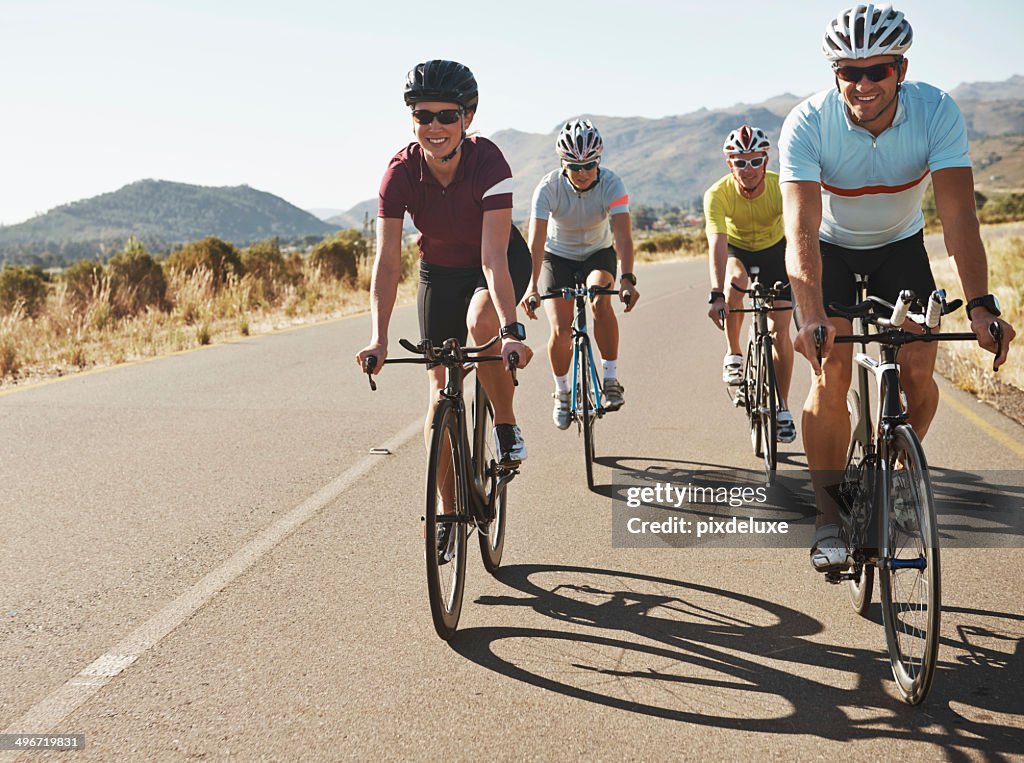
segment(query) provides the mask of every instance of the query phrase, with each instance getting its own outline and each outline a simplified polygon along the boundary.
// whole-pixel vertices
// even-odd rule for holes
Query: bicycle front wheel
[[[589,489],[593,489],[595,483],[593,473],[595,452],[594,445],[594,426],[596,419],[596,407],[593,397],[600,392],[591,389],[592,383],[590,376],[591,370],[591,351],[587,343],[580,343],[577,358],[580,383],[579,388],[580,392],[579,407],[581,412],[584,444],[587,485]]]
[[[426,488],[426,505],[424,538],[428,593],[435,630],[442,639],[447,640],[454,634],[460,617],[466,572],[467,492],[462,465],[461,445],[454,406],[449,400],[440,400],[433,419]]]
[[[748,418],[751,442],[755,457],[761,457],[761,434],[760,427],[761,421],[757,411],[757,356],[756,345],[752,336],[748,343],[743,372],[742,388],[744,396],[744,408]]]
[[[485,494],[489,496],[492,477],[497,459],[492,432],[494,425],[493,408],[481,384],[477,378],[474,408],[473,466],[475,478]],[[502,485],[494,497],[493,516],[485,527],[478,526],[478,537],[483,563],[488,572],[494,574],[501,563],[506,530],[507,486]]]
[[[928,693],[937,659],[941,610],[940,557],[933,498],[923,450],[913,428],[902,424],[895,430],[888,454],[887,497],[882,519],[882,540],[887,551],[879,577],[885,632],[893,674],[903,699],[910,704],[919,704]]]
[[[772,338],[765,336],[760,346],[758,368],[758,401],[757,410],[760,420],[759,430],[761,439],[760,454],[763,459],[767,484],[772,484],[777,466],[777,403],[778,395],[772,348]]]
[[[851,440],[848,450],[848,461],[843,480],[856,480],[857,488],[851,495],[852,522],[855,527],[855,543],[860,544],[864,539],[858,535],[863,523],[858,510],[862,507],[864,487],[863,480],[868,476],[864,460],[868,450],[868,440],[870,434],[862,423],[862,404],[860,394],[855,390],[848,391],[847,406],[851,422]],[[865,615],[871,603],[876,568],[871,563],[865,562],[856,578],[848,581],[848,589],[851,605],[858,614]]]

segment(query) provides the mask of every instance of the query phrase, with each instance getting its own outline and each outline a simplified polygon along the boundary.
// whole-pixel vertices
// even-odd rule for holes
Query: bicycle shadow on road
[[[784,735],[810,735],[839,741],[884,738],[999,753],[1020,751],[1020,717],[1024,712],[1024,690],[1021,686],[1022,615],[953,608],[958,638],[944,639],[932,692],[924,707],[912,708],[897,699],[880,628],[877,642],[862,647],[839,641],[826,643],[810,638],[823,632],[824,624],[798,610],[767,600],[719,588],[624,571],[549,565],[517,565],[502,569],[500,579],[522,595],[480,596],[478,604],[527,608],[551,621],[551,627],[479,627],[458,632],[450,644],[459,654],[497,673],[573,698],[629,712],[705,726]]]

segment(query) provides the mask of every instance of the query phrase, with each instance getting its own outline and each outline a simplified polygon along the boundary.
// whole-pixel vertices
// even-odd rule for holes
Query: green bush
[[[6,314],[13,312],[20,304],[26,316],[33,317],[37,315],[44,304],[47,292],[47,284],[45,276],[41,268],[24,266],[9,266],[0,271],[0,311]]]
[[[131,237],[126,244],[124,250],[112,258],[108,264],[109,275],[111,280],[111,300],[116,314],[120,317],[139,314],[146,306],[164,307],[167,285],[162,268],[148,253],[145,248],[135,237]]]
[[[311,254],[311,263],[326,275],[340,280],[345,278],[352,279],[356,277],[358,263],[368,258],[369,248],[367,240],[356,230],[350,229],[333,235],[315,246]]]
[[[99,288],[103,278],[104,272],[102,264],[94,260],[79,260],[65,270],[62,277],[66,284],[66,298],[73,309],[80,312],[86,309],[95,296],[99,295]]]
[[[184,247],[171,253],[166,262],[166,266],[169,271],[177,270],[189,275],[200,268],[208,270],[213,274],[213,283],[215,288],[225,283],[231,275],[242,276],[245,272],[238,250],[230,243],[213,236],[209,236],[204,239],[186,244]]]

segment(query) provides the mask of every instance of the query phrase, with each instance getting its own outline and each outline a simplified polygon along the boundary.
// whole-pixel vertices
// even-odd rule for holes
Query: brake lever
[[[367,375],[371,391],[376,391],[377,387],[373,377],[373,371],[377,364],[377,357],[370,355],[363,359],[363,370]]]
[[[519,359],[519,354],[515,351],[510,352],[508,357],[509,363],[508,368],[512,376],[514,386],[518,386],[517,371]]]
[[[998,320],[990,324],[988,330],[990,334],[996,343],[995,357],[993,361],[993,372],[998,374],[998,367],[996,366],[996,362],[1001,353],[1001,349],[1003,333],[1001,326]]]
[[[820,325],[816,327],[814,334],[814,339],[816,350],[816,355],[819,367],[822,365],[822,350],[827,337],[827,331],[826,327]]]
[[[726,321],[726,311],[724,308],[720,308],[718,312],[721,324],[721,330],[725,331]]]

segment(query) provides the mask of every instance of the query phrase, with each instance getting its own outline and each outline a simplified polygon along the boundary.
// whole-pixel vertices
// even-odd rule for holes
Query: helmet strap
[[[461,129],[461,135],[460,140],[450,153],[441,158],[441,163],[447,163],[455,157],[466,137],[465,122],[464,112],[460,119]]]

